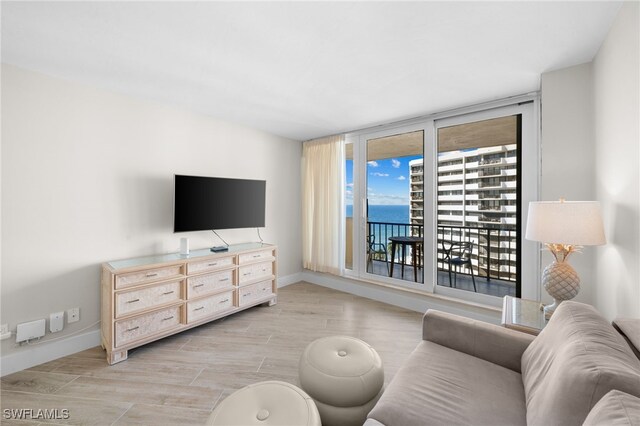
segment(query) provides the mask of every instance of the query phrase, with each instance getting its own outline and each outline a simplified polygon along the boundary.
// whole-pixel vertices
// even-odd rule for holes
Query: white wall
[[[573,201],[595,200],[595,177],[593,172],[595,163],[594,151],[591,62],[590,63],[541,74],[541,101],[542,109],[540,199],[547,201],[557,200],[561,197]],[[594,262],[596,251],[594,247],[585,247],[582,252],[572,254],[569,260],[581,278],[581,288],[576,300],[591,304],[593,290],[596,284]],[[554,259],[548,250],[544,250],[541,263],[543,269]],[[552,302],[552,298],[542,289],[542,302]]]
[[[593,62],[594,101],[595,169],[597,198],[602,203],[608,244],[598,250],[596,268],[597,285],[595,289],[594,305],[604,314],[611,319],[617,316],[629,316],[640,317],[640,98],[640,3],[634,1],[625,3]]]
[[[215,119],[53,78],[7,65],[2,65],[2,246],[1,321],[15,329],[17,323],[47,317],[52,312],[80,306],[81,322],[65,326],[65,331],[45,338],[60,337],[87,327],[98,321],[100,308],[99,284],[100,264],[109,260],[178,250],[180,237],[189,236],[193,249],[220,244],[210,232],[172,234],[173,173],[267,180],[266,228],[261,232],[264,240],[279,245],[279,276],[284,277],[301,273],[300,204],[300,143]],[[219,232],[230,243],[257,240],[256,230],[234,230]],[[27,356],[34,346],[17,348],[14,338],[1,342],[2,357],[19,352]]]
[[[602,205],[607,244],[601,247],[585,247],[582,254],[573,255],[571,261],[582,279],[582,290],[576,299],[592,304],[609,319],[621,316],[640,317],[640,51],[640,4],[636,2],[625,2],[593,62],[542,74],[542,157],[541,200],[552,200],[562,196],[568,199],[598,200]],[[551,260],[545,255],[542,267]]]

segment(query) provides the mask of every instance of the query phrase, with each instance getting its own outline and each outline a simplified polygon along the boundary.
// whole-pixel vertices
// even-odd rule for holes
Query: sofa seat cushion
[[[405,426],[420,425],[526,425],[524,396],[521,375],[514,371],[464,353],[456,351],[429,341],[422,341],[396,375],[368,417],[388,426],[399,425]]]
[[[533,426],[540,425],[581,425],[592,408],[610,390],[617,389],[640,397],[640,361],[635,356],[626,342],[615,330],[592,306],[572,301],[565,301],[560,304],[547,325],[540,334],[529,346],[522,356],[522,375],[527,404],[527,423]]]

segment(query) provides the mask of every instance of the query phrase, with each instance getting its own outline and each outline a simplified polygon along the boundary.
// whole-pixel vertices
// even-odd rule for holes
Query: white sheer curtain
[[[339,274],[341,267],[340,255],[341,251],[340,237],[341,233],[341,223],[343,168],[344,136],[333,136],[304,143],[302,159],[302,204],[303,264],[304,268],[315,271]]]

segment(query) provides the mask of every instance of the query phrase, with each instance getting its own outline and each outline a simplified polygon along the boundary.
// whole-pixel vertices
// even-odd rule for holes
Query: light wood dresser
[[[127,359],[128,350],[205,323],[260,304],[274,305],[277,300],[277,246],[261,243],[247,243],[230,246],[228,251],[213,254],[209,249],[191,251],[189,255],[167,254],[114,261],[103,264],[102,277],[101,340],[110,365]]]

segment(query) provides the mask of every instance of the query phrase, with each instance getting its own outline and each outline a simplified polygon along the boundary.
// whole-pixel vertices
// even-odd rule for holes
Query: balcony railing
[[[502,222],[502,218],[500,217],[496,217],[481,215],[480,217],[479,215],[478,221],[483,222],[496,223],[500,223]]]
[[[502,210],[502,206],[501,205],[497,205],[487,204],[481,203],[478,208],[479,210],[484,211],[498,211],[498,212]]]
[[[402,236],[412,236],[423,237],[423,224],[410,224],[398,223],[376,222],[368,222],[369,235],[375,235],[375,242],[388,243],[388,239],[391,237]]]
[[[438,225],[437,230],[437,268],[441,271],[448,271],[449,266],[445,259],[444,251],[450,243],[470,241],[474,243],[471,262],[474,276],[488,280],[495,279],[505,281],[516,282],[517,235],[514,229],[502,227],[482,227],[447,225]],[[422,237],[424,232],[424,224],[414,224],[379,222],[368,222],[368,232],[375,237],[375,242],[385,244],[388,253],[390,256],[389,238],[396,236],[415,236]],[[400,265],[411,266],[411,257],[407,255],[406,259],[395,259],[396,264]],[[373,253],[373,260],[385,260],[383,253]],[[470,274],[469,268],[463,267],[459,273]],[[419,265],[423,264],[423,259],[418,260]]]
[[[480,160],[479,164],[482,165],[488,165],[499,164],[504,163],[504,158],[495,158],[493,159],[486,159]]]
[[[517,255],[517,235],[514,229],[499,227],[446,226],[439,225],[438,230],[438,269],[448,269],[448,264],[443,260],[445,257],[443,243],[459,242],[472,241],[475,247],[471,256],[473,272],[476,277],[482,277],[488,280],[494,279],[515,282],[517,277],[515,259]],[[468,274],[471,272],[464,268],[462,272]]]
[[[494,179],[487,180],[483,180],[478,183],[478,187],[481,188],[502,188],[502,184],[503,182],[498,180],[494,178]]]

